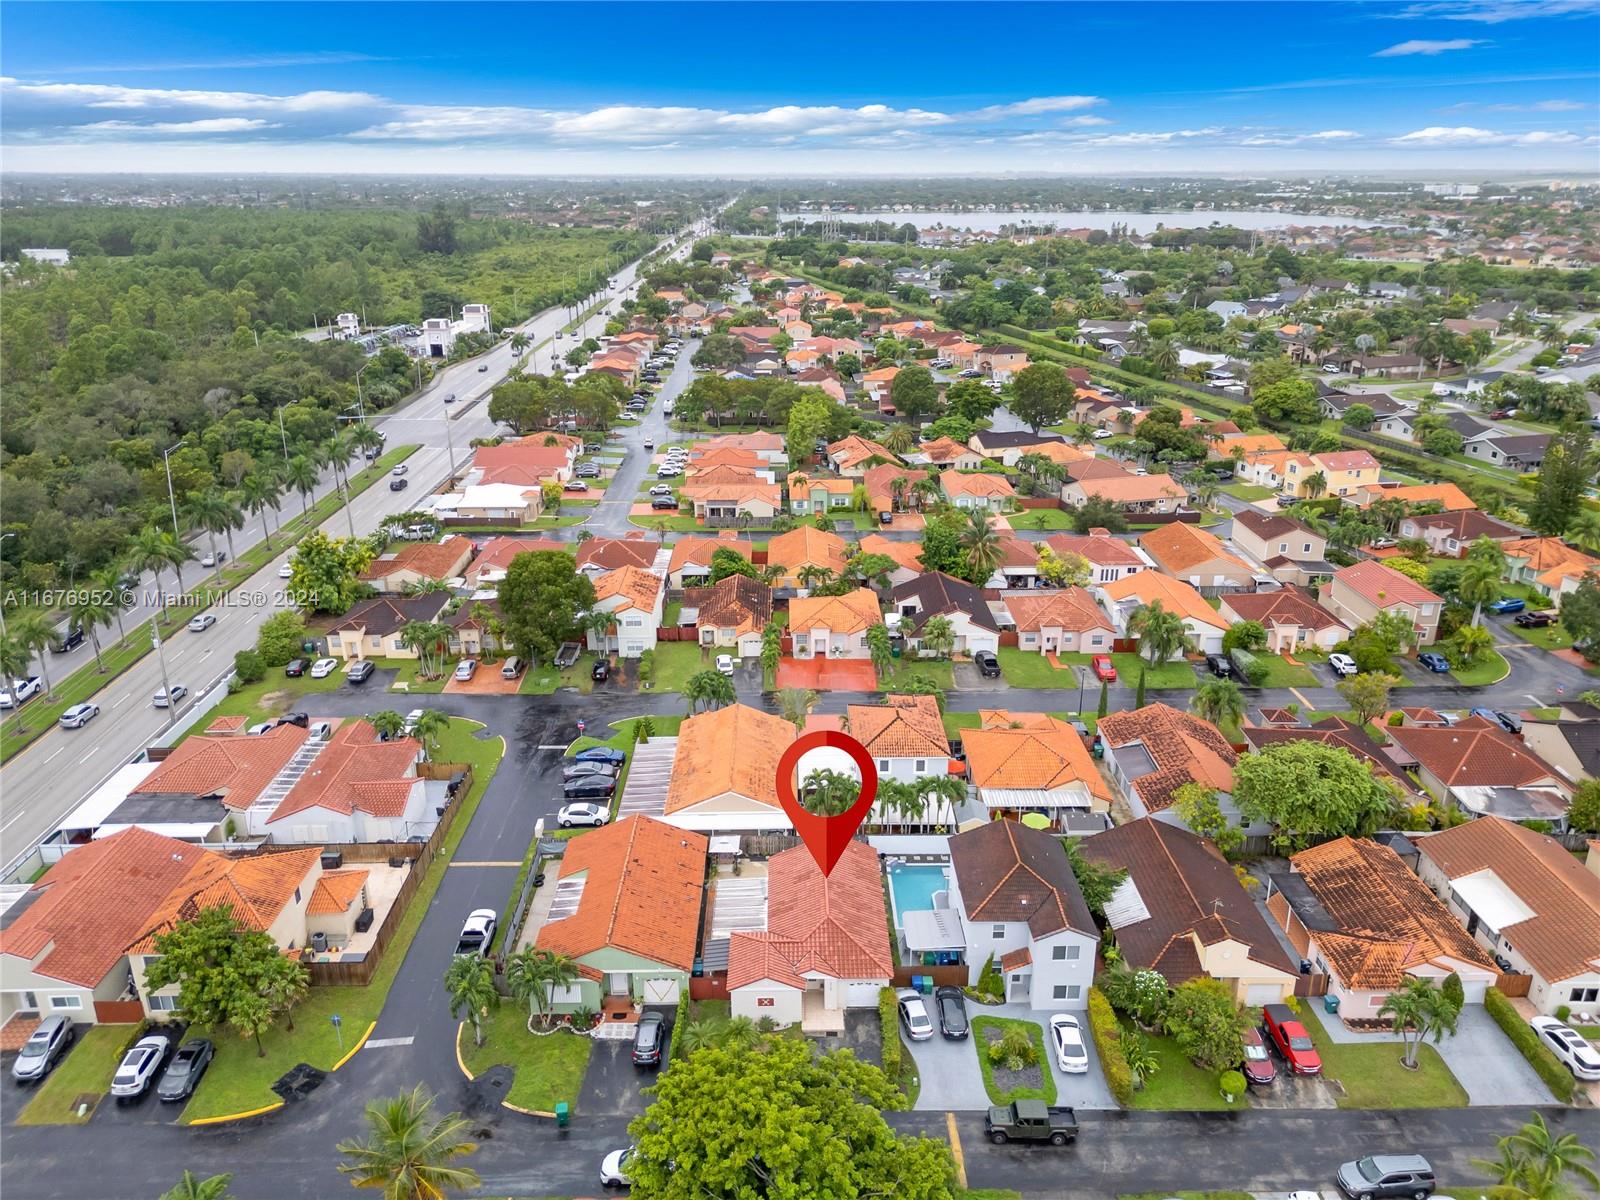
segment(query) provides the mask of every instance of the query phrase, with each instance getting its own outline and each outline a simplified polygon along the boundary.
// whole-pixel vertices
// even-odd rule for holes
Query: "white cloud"
[[[1109,118],[1093,115],[1083,115],[1064,120],[1063,125],[1082,127],[1102,126],[1114,123]]]
[[[1372,57],[1397,57],[1418,55],[1433,56],[1448,52],[1469,49],[1485,43],[1480,39],[1457,38],[1459,39],[1439,40],[1415,39],[1399,43],[1374,53]]]
[[[118,120],[110,120],[79,126],[80,130],[98,133],[204,134],[223,133],[240,133],[269,128],[280,128],[282,123],[271,123],[259,118],[228,117],[203,119],[184,122],[165,122],[141,123]]]
[[[1073,95],[1065,96],[1032,98],[1017,102],[980,108],[969,114],[972,118],[982,120],[1012,116],[1024,116],[1073,111],[1106,103],[1104,99],[1096,96]]]
[[[385,104],[380,98],[361,92],[315,91],[283,96],[254,93],[202,90],[134,88],[117,85],[62,83],[31,83],[4,76],[0,81],[0,89],[10,102],[33,101],[107,109],[199,108],[205,109],[268,110],[286,113],[309,113],[348,110]]]
[[[1307,135],[1307,140],[1327,141],[1344,140],[1357,138],[1361,136],[1358,132],[1338,129],[1320,131]]]
[[[1395,11],[1378,13],[1382,16],[1399,19],[1433,18],[1491,24],[1497,24],[1513,20],[1549,17],[1590,15],[1600,11],[1600,0],[1422,0]]]
[[[1534,131],[1517,134],[1499,132],[1468,126],[1452,127],[1432,126],[1390,139],[1392,143],[1399,145],[1447,147],[1524,145],[1529,146],[1566,144],[1580,140],[1577,135],[1567,131]]]

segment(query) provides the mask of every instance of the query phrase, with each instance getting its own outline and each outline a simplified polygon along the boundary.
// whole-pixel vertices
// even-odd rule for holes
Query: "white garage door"
[[[847,1008],[873,1008],[877,1006],[879,993],[885,982],[875,981],[846,981],[845,986],[845,1004]]]
[[[679,980],[674,979],[648,979],[643,982],[643,999],[645,1004],[677,1004],[679,997]]]
[[[1281,990],[1278,984],[1254,984],[1248,985],[1245,1000],[1246,1006],[1255,1007],[1271,1003],[1277,1003],[1281,998]]]

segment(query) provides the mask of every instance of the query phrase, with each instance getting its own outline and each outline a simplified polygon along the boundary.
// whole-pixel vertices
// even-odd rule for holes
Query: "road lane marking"
[[[411,1046],[415,1040],[413,1036],[376,1039],[369,1039],[364,1045],[364,1049],[369,1049]]]
[[[1308,701],[1298,689],[1294,688],[1290,688],[1291,694],[1295,696],[1296,700],[1308,711],[1314,711],[1316,707]]]
[[[78,760],[80,765],[88,761],[98,752],[98,747],[97,749],[92,750],[80,760]]]
[[[551,750],[564,751],[568,749],[568,744],[542,744],[535,747],[539,750]]]

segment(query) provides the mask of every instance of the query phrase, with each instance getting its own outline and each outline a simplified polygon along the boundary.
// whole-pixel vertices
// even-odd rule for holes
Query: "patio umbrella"
[[[1045,830],[1049,828],[1051,822],[1047,816],[1041,813],[1027,813],[1020,818],[1020,822],[1026,827],[1037,830]]]

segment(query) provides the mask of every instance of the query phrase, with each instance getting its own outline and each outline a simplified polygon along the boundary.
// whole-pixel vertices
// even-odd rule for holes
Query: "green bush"
[[[1574,1087],[1574,1078],[1554,1055],[1539,1043],[1533,1029],[1517,1012],[1510,1002],[1498,988],[1490,986],[1486,992],[1484,1002],[1485,1009],[1562,1103],[1571,1103]]]
[[[682,1046],[684,1032],[690,1023],[689,1000],[685,994],[680,994],[669,1044],[669,1067],[679,1061],[683,1053]]]
[[[994,957],[992,953],[980,974],[976,989],[980,997],[989,1002],[998,1003],[1003,1001],[1005,992],[1004,981],[994,964]]]
[[[902,1069],[902,1046],[899,1035],[897,1001],[894,988],[885,987],[880,990],[878,1006],[879,1013],[882,1067],[885,1074],[889,1080],[898,1083]]]
[[[1038,1048],[1027,1030],[1017,1027],[1007,1027],[1001,1038],[989,1044],[987,1051],[991,1064],[1004,1066],[1009,1070],[1018,1071],[1036,1064],[1039,1058]]]
[[[1558,1020],[1564,1023],[1570,1019],[1571,1010],[1569,1005],[1564,1004],[1558,1006],[1554,1014]]]
[[[247,649],[236,652],[234,663],[235,674],[241,684],[253,684],[265,678],[266,672],[266,665],[257,651]]]
[[[256,650],[266,668],[282,667],[301,652],[301,646],[306,634],[306,627],[300,615],[292,611],[284,611],[272,615],[263,622],[259,630]]]
[[[1246,1082],[1243,1074],[1235,1070],[1222,1071],[1219,1081],[1220,1090],[1226,1096],[1232,1098],[1243,1096],[1246,1088]]]
[[[1088,1001],[1088,1014],[1091,1031],[1094,1037],[1102,1068],[1110,1091],[1119,1104],[1125,1107],[1130,1105],[1133,1092],[1132,1074],[1121,1047],[1121,1028],[1109,1003],[1097,987],[1090,987]]]

